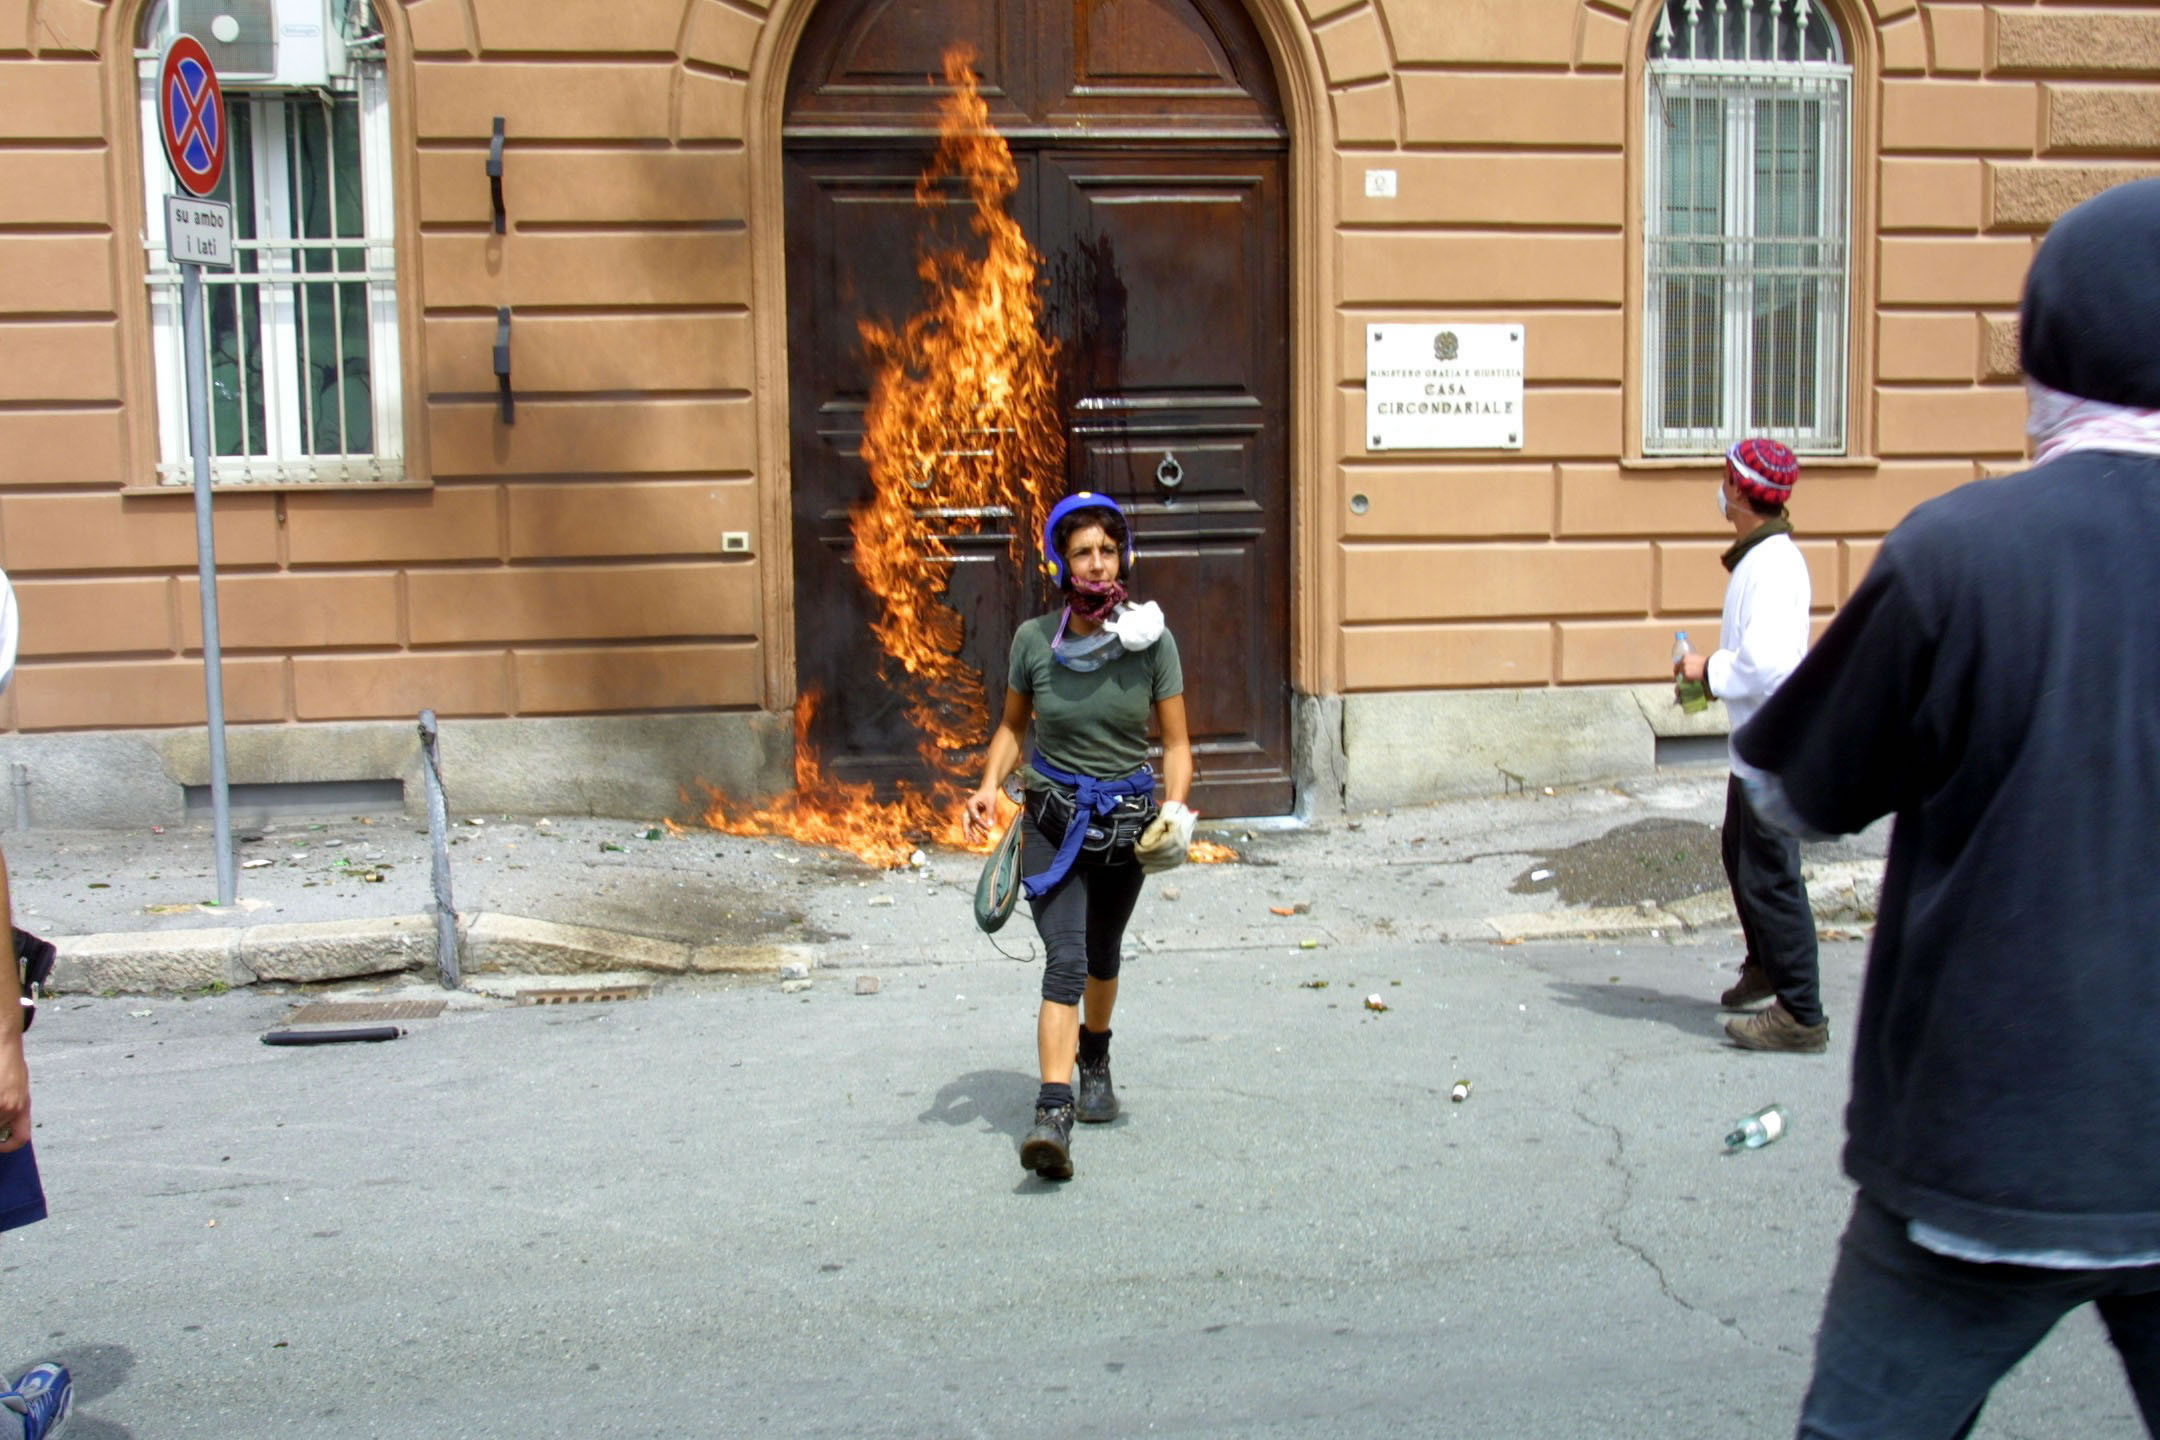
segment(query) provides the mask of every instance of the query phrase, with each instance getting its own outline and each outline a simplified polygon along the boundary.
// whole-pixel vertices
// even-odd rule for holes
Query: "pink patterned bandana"
[[[1126,600],[1126,591],[1121,582],[1115,580],[1099,584],[1094,584],[1075,578],[1072,583],[1069,604],[1072,613],[1082,619],[1094,623],[1099,623],[1108,618],[1114,610]]]
[[[2126,407],[2060,392],[2028,377],[2025,381],[2029,407],[2026,431],[2032,442],[2036,462],[2045,462],[2067,452],[2096,449],[2160,455],[2160,409]]]

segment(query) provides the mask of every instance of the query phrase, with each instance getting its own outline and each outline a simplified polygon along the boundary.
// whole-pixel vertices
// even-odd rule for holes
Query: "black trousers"
[[[1820,999],[1818,947],[1815,925],[1800,871],[1799,840],[1764,823],[1749,806],[1740,778],[1730,776],[1721,840],[1722,858],[1746,940],[1747,958],[1763,968],[1784,1007],[1803,1025],[1821,1024],[1825,1018]]]
[[[1086,979],[1113,980],[1119,977],[1123,934],[1137,903],[1145,876],[1139,864],[1128,853],[1122,861],[1113,862],[1083,850],[1066,876],[1040,898],[1029,902],[1047,956],[1042,987],[1044,1000],[1076,1006],[1082,999]],[[1047,868],[1058,849],[1027,815],[1022,817],[1022,875],[1036,874]]]

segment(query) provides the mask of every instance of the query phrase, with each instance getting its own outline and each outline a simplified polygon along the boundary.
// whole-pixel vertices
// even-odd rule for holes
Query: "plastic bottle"
[[[1760,1148],[1778,1140],[1786,1132],[1787,1122],[1785,1113],[1780,1105],[1773,1103],[1736,1123],[1724,1142],[1728,1151]]]
[[[1690,650],[1687,632],[1677,630],[1672,656],[1676,681],[1676,700],[1685,713],[1698,713],[1706,709],[1709,703],[1707,688],[1703,682],[1680,679],[1681,665]]]

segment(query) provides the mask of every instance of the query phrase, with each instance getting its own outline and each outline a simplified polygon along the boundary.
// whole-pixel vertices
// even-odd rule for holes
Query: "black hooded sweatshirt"
[[[2007,1250],[2069,1249],[2106,1258],[2160,1254],[2160,549],[2160,455],[2077,450],[2016,476],[1975,482],[1918,508],[1888,537],[1867,577],[1804,662],[1735,739],[1739,755],[1771,775],[1788,810],[1813,831],[1847,834],[1892,811],[1896,818],[1856,1035],[1846,1172],[1891,1211]],[[2115,188],[2061,218],[2029,272],[2020,330],[2025,373],[2054,389],[2126,406],[2160,408],[2160,179]]]

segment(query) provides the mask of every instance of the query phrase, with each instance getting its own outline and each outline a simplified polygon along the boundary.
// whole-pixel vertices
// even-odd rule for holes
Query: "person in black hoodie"
[[[1889,812],[1896,817],[1858,1019],[1844,1167],[1860,1189],[1827,1297],[1799,1433],[1804,1437],[1948,1437],[1968,1434],[1994,1384],[2070,1310],[2094,1302],[2122,1358],[2149,1433],[2160,1433],[2160,551],[2160,179],[2105,191],[2061,217],[2037,253],[2025,284],[2020,340],[2037,465],[2022,474],[1972,483],[1916,509],[1886,540],[1868,575],[1806,660],[1735,738],[1736,751],[1761,773],[1750,794],[1762,813],[1804,837],[1848,833]]]

